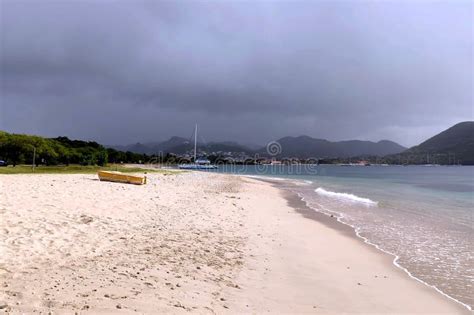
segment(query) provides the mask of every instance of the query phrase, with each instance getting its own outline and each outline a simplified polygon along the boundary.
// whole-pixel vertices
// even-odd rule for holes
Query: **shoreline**
[[[3,188],[0,192],[0,213],[6,219],[0,222],[0,253],[0,306],[16,314],[37,311],[112,313],[183,313],[187,312],[210,313],[260,313],[264,312],[297,313],[385,313],[466,314],[465,309],[409,278],[390,263],[388,256],[354,238],[350,228],[325,215],[304,207],[304,201],[270,183],[241,176],[188,172],[173,175],[149,174],[149,184],[140,186],[98,181],[95,175],[10,175],[0,178]],[[302,215],[320,216],[322,221],[307,219]]]
[[[247,288],[244,297],[237,295],[237,301],[248,305],[257,304],[249,311],[256,312],[260,311],[298,313],[310,312],[335,314],[342,313],[387,313],[470,314],[468,310],[461,305],[440,295],[428,287],[410,278],[406,274],[392,264],[393,257],[385,254],[357,238],[351,228],[321,213],[317,213],[306,205],[298,196],[270,182],[261,179],[247,178],[248,182],[260,182],[264,186],[258,197],[261,214],[254,213],[254,221],[269,220],[266,225],[253,225],[251,229],[260,229],[261,233],[271,235],[270,241],[263,244],[259,239],[249,240],[249,246],[254,247],[256,252],[265,253],[258,263],[251,260],[247,263],[251,271],[245,271],[239,280]],[[282,197],[283,203],[272,199],[273,193]],[[237,310],[243,312],[250,309],[240,308],[236,304]],[[312,216],[313,220],[306,220],[303,215]],[[319,215],[323,222],[313,218]]]
[[[328,214],[313,208],[308,205],[305,199],[300,193],[292,192],[284,187],[282,181],[286,181],[285,179],[273,178],[267,179],[260,177],[251,176],[250,178],[268,183],[283,191],[283,194],[287,200],[290,207],[292,207],[305,218],[317,221],[331,228],[340,232],[344,235],[361,241],[365,244],[369,245],[370,248],[383,255],[388,255],[391,260],[391,264],[408,276],[412,279],[424,285],[444,297],[460,305],[469,311],[473,310],[471,306],[447,294],[435,286],[428,283],[414,276],[409,270],[398,263],[399,256],[383,249],[378,245],[373,243],[367,238],[361,235],[354,226],[342,221],[337,212],[334,212],[334,216]]]

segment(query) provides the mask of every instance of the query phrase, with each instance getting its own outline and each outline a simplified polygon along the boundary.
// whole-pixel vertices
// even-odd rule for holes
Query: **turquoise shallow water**
[[[411,275],[470,307],[474,304],[474,167],[464,166],[445,167],[441,166],[334,166],[330,165],[310,166],[301,165],[285,166],[224,166],[219,167],[219,172],[232,173],[276,179],[283,183],[285,187],[299,194],[316,211],[337,216],[341,222],[351,225],[362,238],[397,257],[396,264],[408,271]]]

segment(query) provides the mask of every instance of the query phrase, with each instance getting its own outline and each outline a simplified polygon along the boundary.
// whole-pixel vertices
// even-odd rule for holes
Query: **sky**
[[[0,0],[0,131],[93,140],[106,144],[124,144],[165,140],[173,135],[189,137],[198,122],[201,136],[208,141],[228,140],[249,144],[261,144],[285,136],[305,135],[332,140],[358,139],[375,141],[389,139],[406,146],[415,145],[460,121],[473,120],[473,2],[469,1],[269,1],[122,1],[107,0],[85,1],[48,1]]]

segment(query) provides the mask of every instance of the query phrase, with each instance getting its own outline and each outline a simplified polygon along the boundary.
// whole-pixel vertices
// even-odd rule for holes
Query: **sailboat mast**
[[[197,149],[197,136],[198,126],[196,123],[195,130],[195,134],[194,132],[195,137],[194,142],[194,163],[196,163]]]

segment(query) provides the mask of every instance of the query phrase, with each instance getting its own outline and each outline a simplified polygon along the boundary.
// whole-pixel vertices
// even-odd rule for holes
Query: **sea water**
[[[409,275],[470,308],[474,306],[474,168],[470,166],[338,166],[334,165],[250,166],[241,166],[221,165],[218,172],[243,174],[249,176],[261,176],[268,179],[278,180],[284,188],[299,194],[313,210],[337,217],[339,221],[353,227],[358,236],[381,250],[393,255],[395,264],[406,271]]]

